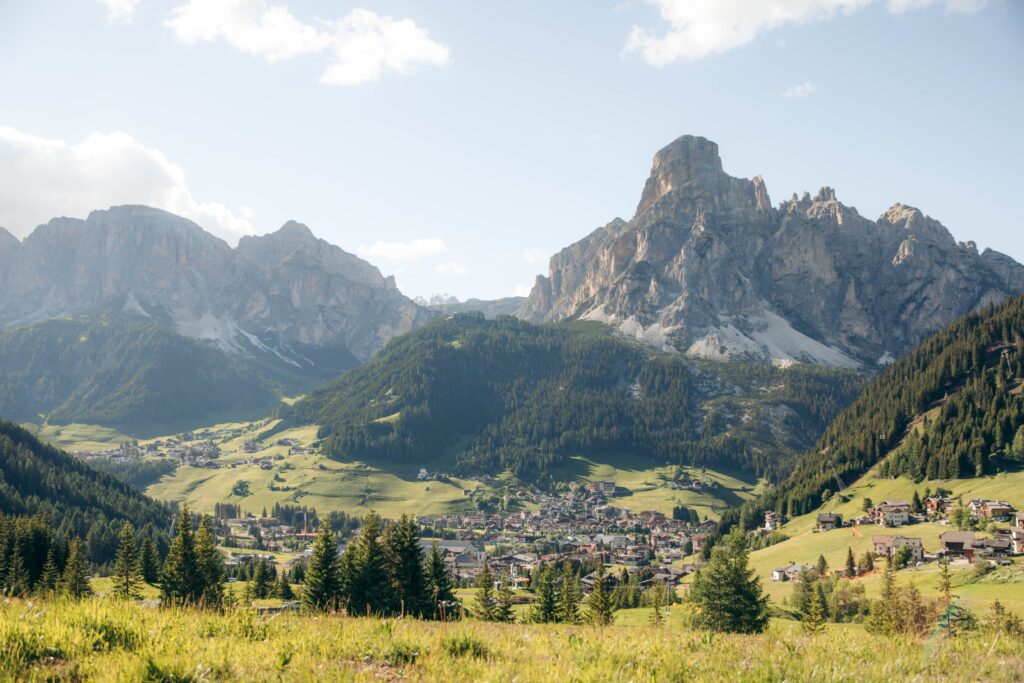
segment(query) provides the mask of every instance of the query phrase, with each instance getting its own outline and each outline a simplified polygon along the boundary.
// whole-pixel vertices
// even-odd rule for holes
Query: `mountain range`
[[[871,367],[890,363],[934,331],[967,313],[1024,291],[1024,266],[991,249],[980,253],[973,242],[958,243],[943,225],[912,207],[896,204],[873,222],[839,201],[831,187],[772,206],[764,180],[732,178],[724,171],[717,144],[701,137],[683,136],[658,152],[635,214],[631,221],[615,220],[551,257],[548,277],[540,276],[518,315],[534,322],[580,318],[601,321],[646,342],[705,358],[812,363],[845,367]]]

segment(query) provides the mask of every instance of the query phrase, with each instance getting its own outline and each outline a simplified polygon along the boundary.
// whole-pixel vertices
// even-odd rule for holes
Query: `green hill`
[[[793,517],[815,510],[837,487],[835,475],[851,483],[879,462],[881,476],[903,476],[916,481],[966,478],[1019,469],[1024,461],[1024,396],[1021,389],[1024,378],[1024,298],[1016,298],[978,313],[970,314],[929,338],[910,354],[890,367],[827,428],[814,450],[801,457],[789,477],[746,508],[748,524],[752,525],[762,510],[773,509]]]
[[[85,423],[112,427],[137,436],[174,431],[210,421],[212,417],[251,417],[271,411],[282,391],[295,391],[301,381],[229,355],[211,345],[183,337],[155,324],[103,317],[60,319],[0,331],[0,415],[23,422],[41,422],[41,417],[53,424]]]
[[[858,373],[803,366],[786,369],[763,365],[709,363],[660,352],[615,336],[598,323],[578,323],[536,326],[506,316],[489,322],[480,315],[449,316],[393,341],[368,363],[344,374],[280,413],[291,425],[318,424],[327,454],[341,460],[367,459],[409,463],[446,457],[458,473],[495,473],[507,470],[524,479],[545,483],[568,457],[581,454],[598,461],[609,456],[633,455],[659,465],[666,463],[745,471],[773,479],[786,472],[794,455],[809,446],[862,385]]]
[[[0,514],[23,516],[46,514],[58,535],[64,537],[77,536],[85,539],[87,553],[94,562],[105,563],[113,559],[120,527],[124,520],[129,520],[144,534],[164,543],[172,512],[169,508],[146,497],[127,484],[111,476],[96,471],[62,451],[40,442],[27,431],[16,425],[0,420]]]

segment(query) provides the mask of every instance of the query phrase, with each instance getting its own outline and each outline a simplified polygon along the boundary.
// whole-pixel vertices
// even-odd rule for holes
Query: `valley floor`
[[[576,681],[857,681],[1010,681],[1024,679],[1024,658],[1020,657],[1020,642],[973,634],[952,640],[937,636],[920,640],[869,636],[856,627],[831,626],[820,636],[803,636],[791,622],[774,622],[766,634],[754,636],[721,635],[683,630],[678,605],[665,626],[606,627],[444,623],[286,614],[262,618],[247,610],[224,614],[154,609],[95,599],[81,603],[11,600],[0,604],[0,680],[177,681],[206,680],[249,681],[279,680]]]

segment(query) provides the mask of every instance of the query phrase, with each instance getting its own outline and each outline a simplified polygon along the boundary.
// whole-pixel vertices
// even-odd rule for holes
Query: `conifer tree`
[[[545,566],[538,571],[538,575],[535,580],[537,600],[533,606],[532,620],[537,623],[551,623],[559,621],[559,603],[553,576],[554,570],[552,566]]]
[[[953,601],[951,580],[951,576],[949,568],[949,561],[946,557],[939,561],[940,569],[940,574],[939,591],[942,598],[942,602],[943,608],[948,610]]]
[[[223,558],[216,545],[216,537],[212,518],[206,516],[201,521],[198,530],[195,535],[195,546],[197,567],[200,577],[200,590],[199,601],[202,605],[210,607],[218,607],[222,605],[224,596],[224,586],[227,576],[226,569]]]
[[[848,549],[845,566],[846,572],[847,577],[852,577],[856,575],[856,565],[854,556],[852,546],[848,546]]]
[[[350,612],[355,615],[395,613],[397,606],[391,586],[391,578],[387,570],[387,559],[386,548],[381,542],[382,525],[379,516],[371,510],[365,517],[358,537],[352,541],[346,549],[346,553],[351,552],[350,574],[345,580],[347,589]]]
[[[578,578],[570,563],[566,562],[563,567],[561,584],[558,596],[558,620],[564,623],[577,624],[581,621],[579,605],[581,599]]]
[[[315,610],[337,609],[340,605],[339,578],[339,562],[337,541],[326,519],[321,522],[304,580],[302,596],[303,603],[307,608]]]
[[[138,565],[137,550],[133,528],[130,522],[124,521],[118,540],[113,575],[113,592],[116,597],[123,600],[130,600],[137,599],[140,594],[139,586],[140,580]]]
[[[749,567],[746,533],[737,526],[713,550],[710,562],[697,572],[690,591],[690,599],[697,608],[696,623],[704,628],[718,632],[760,633],[768,626],[767,601],[754,570]]]
[[[421,618],[431,612],[426,578],[424,570],[424,559],[417,526],[412,518],[404,514],[388,536],[390,546],[388,552],[391,562],[391,572],[393,579],[393,584],[397,590],[401,611],[406,614]]]
[[[811,597],[807,611],[803,613],[801,623],[802,628],[804,632],[810,635],[815,635],[825,630],[826,618],[826,608],[824,595],[819,586],[819,590],[814,593]]]
[[[500,586],[497,593],[496,616],[496,620],[503,623],[515,623],[515,614],[513,606],[513,594],[511,588],[511,578],[506,576],[502,578]]]
[[[476,616],[479,620],[488,622],[496,620],[497,616],[496,604],[494,586],[494,578],[487,562],[485,561],[483,569],[476,579],[476,597],[474,605]]]
[[[649,589],[652,593],[652,603],[653,611],[650,618],[651,625],[655,627],[660,627],[664,621],[663,615],[661,610],[664,599],[662,595],[663,587],[660,583]]]
[[[254,565],[252,583],[252,594],[254,599],[265,599],[270,596],[271,588],[271,582],[269,569],[266,562],[263,558],[259,558]]]
[[[820,554],[816,564],[816,570],[819,577],[823,577],[827,575],[828,570],[829,566],[827,561],[822,554]]]
[[[61,582],[62,591],[71,598],[78,599],[90,596],[92,591],[88,578],[88,569],[81,545],[81,541],[76,537],[71,542],[65,567]]]
[[[286,574],[282,572],[279,577],[275,590],[276,596],[283,601],[290,601],[294,599],[294,593],[288,581]]]
[[[8,561],[6,584],[7,594],[16,597],[22,597],[28,595],[30,591],[30,576],[22,554],[21,543],[15,539],[10,557]]]
[[[144,582],[150,584],[156,584],[160,579],[159,558],[155,544],[151,538],[145,538],[140,546],[138,557],[138,573]]]
[[[430,611],[435,618],[448,620],[455,617],[454,610],[455,598],[451,578],[437,543],[433,543],[427,562],[427,584],[431,602]]]
[[[54,542],[51,537],[45,562],[43,566],[37,590],[48,593],[52,593],[57,589],[59,581],[59,572],[56,560]]]
[[[187,506],[183,504],[176,522],[176,533],[169,547],[160,579],[161,601],[165,606],[193,602],[199,598],[202,587],[196,553],[194,533],[192,527],[192,517]]]
[[[599,562],[594,581],[594,586],[587,603],[589,620],[597,626],[606,626],[612,623],[614,609],[607,590],[605,568],[603,562]]]

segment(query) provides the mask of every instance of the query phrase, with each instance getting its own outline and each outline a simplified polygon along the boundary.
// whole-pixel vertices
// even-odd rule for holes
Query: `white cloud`
[[[335,24],[335,32],[331,48],[334,54],[334,61],[321,76],[321,82],[336,85],[356,85],[378,80],[386,69],[404,75],[412,72],[420,65],[446,66],[450,60],[449,48],[430,40],[427,32],[408,19],[396,20],[390,17],[378,15],[369,10],[357,8]]]
[[[251,209],[245,208],[237,212],[220,203],[197,201],[187,186],[185,172],[158,150],[144,145],[124,132],[93,133],[77,144],[33,136],[0,124],[0,223],[19,236],[27,234],[36,226],[56,216],[85,217],[90,211],[120,204],[142,204],[159,208],[187,217],[220,237],[234,243],[240,235],[254,232]]]
[[[816,89],[815,83],[805,82],[787,89],[783,94],[784,97],[789,98],[805,98],[814,93]]]
[[[650,65],[663,66],[680,61],[695,61],[751,43],[762,32],[786,24],[800,24],[831,19],[838,14],[850,14],[876,2],[876,0],[727,0],[645,0],[656,7],[670,28],[661,36],[643,27],[634,26],[627,41],[625,52],[640,54]],[[887,11],[898,13],[940,4],[949,12],[964,13],[978,11],[990,0],[887,0]]]
[[[320,77],[321,82],[336,85],[355,85],[376,81],[387,71],[408,75],[420,65],[444,66],[450,62],[449,48],[431,40],[427,32],[409,19],[395,19],[358,7],[340,19],[310,24],[297,19],[284,5],[270,5],[264,0],[190,0],[186,4],[176,7],[167,25],[183,43],[192,44],[222,39],[237,49],[272,62],[309,54],[329,53],[332,59]]]
[[[442,275],[451,276],[455,277],[465,275],[467,271],[466,267],[461,263],[454,261],[447,261],[436,266],[435,271]]]
[[[542,249],[531,249],[523,252],[522,257],[525,262],[534,265],[546,263],[548,260],[548,255]]]
[[[368,245],[361,245],[356,248],[356,252],[360,255],[368,257],[374,257],[397,261],[411,262],[437,255],[446,251],[448,247],[441,238],[421,238],[403,242],[398,241],[392,242],[378,241]]]
[[[514,295],[522,297],[528,296],[532,290],[531,285],[519,283],[516,283],[514,291]]]
[[[129,22],[134,18],[134,14],[140,0],[100,0],[101,4],[107,8],[107,15],[108,21],[115,22]]]

